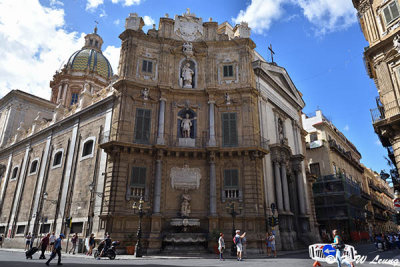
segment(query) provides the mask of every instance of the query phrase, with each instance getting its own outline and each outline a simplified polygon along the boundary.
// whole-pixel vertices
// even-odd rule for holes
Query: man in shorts
[[[245,231],[241,236],[240,234],[240,230],[236,230],[236,234],[233,240],[234,244],[235,243],[237,250],[237,259],[238,261],[242,261],[242,254],[243,250],[242,239],[245,237],[246,233]]]

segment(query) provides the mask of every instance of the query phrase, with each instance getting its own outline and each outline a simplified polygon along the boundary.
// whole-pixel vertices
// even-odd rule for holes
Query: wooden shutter
[[[238,189],[239,185],[238,174],[238,170],[234,169],[230,169],[228,170],[224,170],[224,188],[229,189]]]
[[[222,116],[222,122],[223,142],[223,146],[237,146],[237,132],[236,117],[236,113],[223,113]]]
[[[136,113],[135,134],[135,141],[137,142],[144,143],[148,143],[150,138],[151,117],[151,110],[139,109],[137,109]]]
[[[130,186],[133,187],[140,187],[144,188],[146,183],[146,168],[144,167],[132,167],[131,178]]]
[[[142,62],[142,72],[146,72],[147,70],[147,62],[148,61],[144,60]]]

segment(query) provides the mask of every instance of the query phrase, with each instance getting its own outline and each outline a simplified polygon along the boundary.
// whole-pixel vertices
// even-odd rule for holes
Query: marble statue
[[[149,96],[149,89],[148,88],[144,88],[142,91],[142,96],[144,100],[148,100]]]
[[[225,101],[226,105],[230,105],[231,103],[231,99],[229,94],[227,93],[225,93]]]
[[[182,69],[183,87],[186,88],[193,88],[192,77],[194,73],[194,71],[190,68],[190,64],[188,63],[186,63],[184,67]]]
[[[192,123],[192,119],[189,118],[189,113],[186,113],[186,114],[185,118],[181,118],[181,125],[182,134],[184,138],[190,138],[190,134]]]
[[[283,124],[282,120],[279,117],[278,122],[278,132],[279,140],[282,144],[284,143],[284,139]]]
[[[400,52],[400,36],[398,35],[397,34],[393,40],[393,45],[396,51],[397,49],[397,52]]]
[[[183,193],[185,194],[182,194],[181,212],[181,216],[184,217],[189,217],[189,216],[191,212],[191,208],[190,204],[191,198],[189,194]]]

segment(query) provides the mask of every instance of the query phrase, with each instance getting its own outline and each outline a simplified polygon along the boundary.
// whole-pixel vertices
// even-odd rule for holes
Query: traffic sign
[[[332,245],[328,244],[329,245],[325,245],[322,250],[324,255],[327,257],[330,256],[328,255],[334,256],[336,255],[336,251],[335,247],[334,249]]]
[[[398,211],[400,211],[400,198],[396,198],[396,200],[395,198],[393,202],[394,204],[394,208]]]

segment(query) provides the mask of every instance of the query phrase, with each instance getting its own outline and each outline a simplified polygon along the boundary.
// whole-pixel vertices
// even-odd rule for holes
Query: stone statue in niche
[[[229,94],[227,93],[225,93],[225,103],[226,105],[230,105],[231,103],[231,99]]]
[[[396,51],[399,52],[400,52],[400,36],[398,35],[397,34],[393,40],[393,45]]]
[[[182,74],[181,76],[183,80],[183,88],[193,88],[193,78],[194,72],[191,68],[190,65],[191,64],[187,62],[182,69]]]
[[[186,113],[185,118],[180,118],[181,120],[181,126],[182,136],[185,138],[190,138],[190,133],[192,125],[192,120],[194,119],[190,119],[190,117],[189,113]]]
[[[278,135],[280,143],[282,143],[283,145],[284,141],[284,136],[283,123],[281,119],[279,117],[278,119]]]
[[[191,212],[191,205],[190,207],[191,196],[185,192],[186,193],[182,194],[181,212],[181,217],[189,217],[189,216]]]
[[[144,88],[142,91],[142,96],[144,100],[148,100],[149,96],[149,89],[148,88]]]

